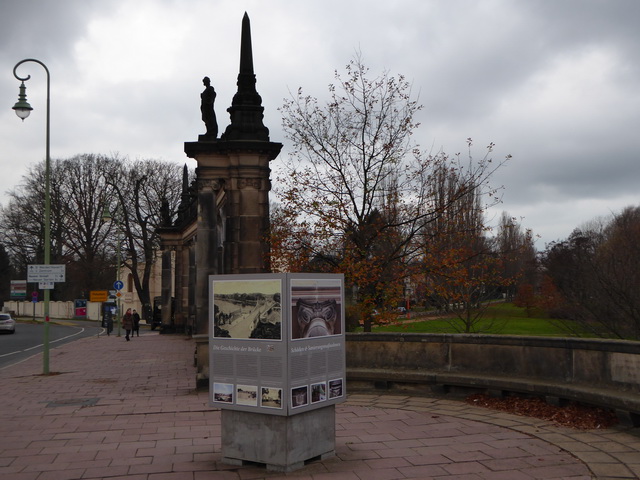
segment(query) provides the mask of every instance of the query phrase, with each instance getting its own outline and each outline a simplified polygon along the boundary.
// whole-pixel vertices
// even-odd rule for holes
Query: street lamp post
[[[108,207],[105,207],[103,213],[102,217],[104,221],[112,221],[116,224],[117,242],[117,261],[116,278],[116,282],[120,282],[121,250],[120,223],[118,219],[114,216],[112,216]],[[117,296],[117,336],[120,337],[121,335],[121,306],[120,293],[118,290],[116,294]],[[115,214],[117,217],[117,209]]]
[[[20,77],[16,71],[21,64],[28,62],[36,63],[42,66],[46,73],[47,82],[46,87],[46,147],[45,170],[45,221],[44,244],[44,264],[49,266],[51,249],[50,234],[51,227],[50,216],[50,74],[48,69],[45,64],[38,60],[34,59],[23,59],[14,66],[13,73],[16,79],[21,81],[19,97],[18,102],[12,107],[18,116],[22,121],[29,116],[32,108],[28,103],[26,97],[26,87],[24,82],[29,80],[32,76]],[[43,354],[43,374],[49,374],[49,315],[50,289],[44,288],[44,331]]]

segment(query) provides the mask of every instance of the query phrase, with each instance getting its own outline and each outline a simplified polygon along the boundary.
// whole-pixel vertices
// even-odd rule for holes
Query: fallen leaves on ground
[[[562,426],[583,430],[608,428],[618,423],[616,415],[612,412],[602,408],[583,405],[576,402],[571,402],[564,406],[558,406],[550,405],[540,398],[525,398],[514,396],[496,398],[483,394],[470,395],[466,400],[471,405],[494,409],[514,414],[532,417],[550,421]]]

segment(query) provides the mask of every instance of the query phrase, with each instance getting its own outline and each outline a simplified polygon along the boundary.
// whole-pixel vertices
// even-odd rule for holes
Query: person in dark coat
[[[125,314],[122,319],[122,325],[126,332],[126,333],[125,337],[128,342],[130,339],[131,332],[133,328],[133,317],[132,312],[130,307],[129,309],[127,309]]]
[[[107,335],[110,336],[110,334],[113,330],[113,319],[112,314],[111,312],[106,321],[106,325]]]
[[[133,319],[133,324],[132,337],[134,334],[139,337],[139,334],[140,316],[134,308],[132,315]]]

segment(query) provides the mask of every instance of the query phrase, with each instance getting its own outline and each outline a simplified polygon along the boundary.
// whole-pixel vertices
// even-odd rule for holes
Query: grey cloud
[[[195,140],[202,129],[198,108],[201,76],[210,75],[218,94],[216,109],[221,129],[228,123],[227,109],[235,90],[240,24],[245,8],[251,16],[258,90],[265,106],[265,120],[273,140],[285,143],[277,110],[289,91],[301,87],[309,94],[325,99],[327,84],[333,81],[333,69],[341,70],[359,49],[373,76],[385,69],[406,76],[425,108],[420,117],[422,125],[415,137],[425,150],[443,148],[447,153],[465,152],[465,138],[475,139],[474,156],[482,156],[487,142],[496,142],[495,159],[511,153],[515,158],[495,175],[494,184],[505,184],[503,209],[517,217],[548,241],[568,235],[575,226],[624,202],[640,200],[636,183],[640,175],[636,132],[640,119],[640,34],[637,26],[640,4],[637,0],[399,0],[392,2],[327,0],[323,2],[249,1],[240,7],[232,0],[159,0],[152,5],[179,13],[197,12],[198,17],[190,17],[193,31],[173,75],[143,81],[111,82],[85,84],[85,65],[75,64],[74,48],[85,35],[92,19],[114,18],[116,36],[118,16],[149,3],[126,0],[4,0],[0,5],[0,66],[0,98],[7,109],[0,111],[0,165],[15,165],[15,157],[38,161],[43,157],[38,115],[21,125],[9,109],[17,98],[17,84],[10,70],[20,58],[33,57],[43,59],[55,73],[55,97],[54,156],[63,156],[86,152],[108,153],[117,151],[132,158],[154,156],[180,162],[188,161],[182,150],[183,142]],[[552,69],[585,57],[596,50],[611,59],[612,71],[587,73],[583,79],[594,91],[563,86],[578,104],[536,105],[540,79]],[[30,100],[40,109],[39,89],[43,82],[34,78]],[[11,186],[2,182],[0,193]],[[139,66],[144,69],[144,51]]]

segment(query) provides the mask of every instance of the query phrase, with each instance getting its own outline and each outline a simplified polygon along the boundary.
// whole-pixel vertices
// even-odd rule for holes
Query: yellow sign
[[[104,302],[108,300],[108,291],[106,290],[100,290],[98,291],[90,291],[90,296],[89,301],[94,302]]]

